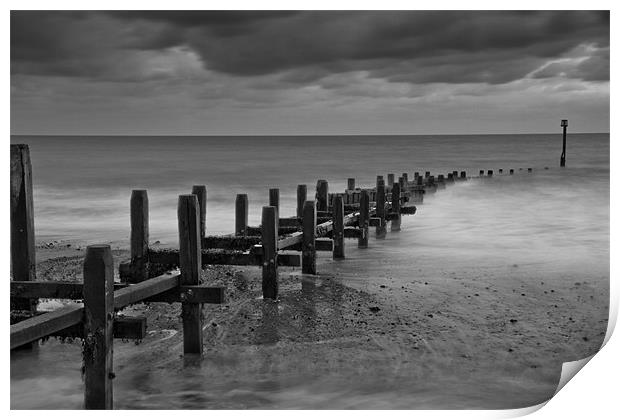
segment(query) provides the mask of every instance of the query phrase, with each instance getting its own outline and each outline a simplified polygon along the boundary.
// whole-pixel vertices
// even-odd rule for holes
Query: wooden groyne
[[[248,226],[248,194],[237,194],[235,201],[235,225],[232,235],[212,236],[207,233],[207,188],[203,185],[194,185],[189,194],[179,196],[177,210],[179,249],[153,249],[149,247],[149,203],[147,190],[132,190],[130,201],[130,259],[119,264],[120,282],[114,283],[114,267],[110,245],[91,245],[87,247],[83,268],[83,282],[36,282],[31,164],[28,145],[11,145],[11,260],[12,264],[10,349],[17,349],[49,336],[82,338],[83,349],[84,405],[86,409],[113,409],[113,338],[140,339],[146,337],[146,318],[121,316],[117,313],[129,305],[141,302],[178,302],[182,304],[183,350],[186,354],[203,354],[203,321],[201,316],[203,304],[223,304],[226,300],[225,287],[201,283],[201,270],[208,265],[258,266],[262,268],[262,294],[265,299],[278,299],[278,267],[301,267],[302,274],[317,274],[317,256],[319,252],[330,252],[333,259],[346,259],[346,239],[356,239],[358,248],[369,248],[369,229],[374,226],[376,239],[385,238],[389,223],[391,232],[400,231],[402,216],[414,214],[426,195],[468,178],[464,171],[436,175],[415,173],[410,182],[408,172],[399,177],[388,173],[387,184],[382,175],[377,176],[376,186],[359,188],[353,178],[348,178],[345,192],[330,193],[328,180],[317,180],[314,197],[308,200],[308,185],[298,185],[296,214],[287,218],[280,215],[279,189],[271,188],[266,198],[269,205],[263,207],[260,226]],[[82,303],[45,313],[37,313],[38,298],[82,300]]]

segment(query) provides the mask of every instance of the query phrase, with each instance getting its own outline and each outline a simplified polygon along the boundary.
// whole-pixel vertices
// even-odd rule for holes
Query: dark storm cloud
[[[227,74],[243,76],[278,74],[287,83],[307,84],[319,80],[328,73],[362,71],[391,81],[415,83],[504,83],[523,78],[549,61],[567,54],[580,45],[589,44],[604,48],[569,71],[554,71],[552,66],[535,74],[536,78],[553,77],[560,74],[585,80],[605,80],[608,76],[609,12],[482,12],[478,11],[436,12],[408,11],[342,12],[183,12],[167,11],[127,12],[11,12],[11,54],[13,74],[37,74],[114,79],[132,71],[132,56],[140,52],[155,52],[173,47],[182,47],[197,53],[204,68]]]

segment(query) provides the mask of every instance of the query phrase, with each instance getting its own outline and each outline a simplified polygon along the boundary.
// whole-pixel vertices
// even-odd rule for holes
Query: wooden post
[[[355,190],[355,178],[348,178],[347,181],[347,189],[350,190]]]
[[[381,238],[385,237],[386,230],[385,223],[385,205],[386,201],[385,196],[385,185],[382,179],[378,183],[377,189],[376,208],[376,215],[380,220],[380,224],[376,228],[376,237]]]
[[[393,184],[394,184],[395,176],[393,173],[389,173],[387,176],[388,186],[390,188],[392,188]]]
[[[419,172],[415,171],[417,172],[414,172],[414,180],[417,180],[420,175]]]
[[[484,176],[484,170],[480,170],[479,172],[479,176],[482,177]]]
[[[200,284],[200,278],[202,263],[200,227],[200,212],[197,195],[180,195],[178,202],[179,257],[179,266],[181,273],[180,284],[186,286],[196,285]],[[184,353],[202,354],[202,304],[190,303],[182,303],[183,338],[184,348]]]
[[[278,295],[277,247],[278,231],[278,212],[276,206],[267,206],[262,208],[262,219],[261,223],[262,227],[261,233],[262,237],[263,256],[262,273],[262,290],[264,299],[277,299]]]
[[[306,201],[303,210],[303,218],[302,222],[303,228],[302,255],[302,273],[307,274],[316,274],[316,247],[315,243],[316,233],[316,203],[313,201]]]
[[[503,169],[501,167],[499,170],[499,174],[502,174],[503,173]]]
[[[84,392],[84,409],[113,409],[113,332],[114,308],[114,266],[110,245],[93,245],[87,247],[83,268],[84,326],[83,356]]]
[[[133,190],[130,199],[130,250],[131,256],[132,278],[133,282],[140,282],[148,279],[148,256],[149,234],[149,208],[147,190]]]
[[[426,175],[423,177],[428,178],[430,177],[430,171],[426,171],[425,174]]]
[[[269,206],[275,207],[278,213],[279,213],[279,202],[280,204],[279,195],[279,189],[277,188],[272,188],[270,189],[269,190]]]
[[[454,179],[458,178],[458,170],[457,172],[456,170],[452,172],[453,177]]]
[[[418,175],[416,179],[417,179],[417,184],[418,186],[422,186],[424,183],[424,178],[422,176]]]
[[[302,218],[303,216],[303,210],[304,204],[307,198],[307,185],[303,184],[299,184],[297,187],[297,211],[296,213],[298,218]]]
[[[463,180],[467,179],[466,178],[466,171],[461,171],[460,174],[460,178]]]
[[[333,259],[340,259],[345,258],[344,239],[344,206],[342,194],[336,194],[334,198],[333,211]]]
[[[404,182],[401,186],[402,188],[406,188],[408,185],[408,173],[404,172],[403,174],[402,172],[402,177],[404,181],[402,182]]]
[[[532,172],[533,169],[532,168],[528,168],[528,172]]]
[[[368,244],[369,213],[370,205],[370,198],[368,190],[365,189],[361,191],[360,200],[360,213],[358,221],[358,225],[361,230],[361,234],[358,240],[358,248],[367,248]]]
[[[19,144],[10,146],[10,166],[11,170],[10,179],[10,192],[11,256],[12,277],[13,281],[34,281],[36,277],[34,219],[31,163],[28,144]],[[11,309],[32,311],[36,309],[36,299],[11,299]]]
[[[391,211],[397,214],[396,218],[391,221],[391,231],[401,231],[401,217],[400,213],[401,209],[400,202],[400,183],[394,183],[392,189],[392,196],[391,207],[392,207]]]
[[[514,169],[510,169],[509,172],[510,175],[513,175],[514,173]]]
[[[488,176],[491,177],[493,176],[493,170],[488,170],[487,173]]]
[[[202,185],[195,185],[192,189],[192,194],[196,195],[198,199],[199,204],[200,216],[200,230],[201,238],[204,238],[206,235],[206,213],[207,193],[206,186]]]
[[[319,180],[316,187],[316,191],[317,211],[328,211],[328,182],[325,180]]]
[[[247,236],[248,216],[248,212],[249,202],[247,194],[237,194],[235,204],[235,236]]]

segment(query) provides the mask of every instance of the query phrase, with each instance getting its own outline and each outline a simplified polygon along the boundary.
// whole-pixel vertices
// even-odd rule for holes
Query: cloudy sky
[[[11,134],[185,134],[189,135],[264,134],[414,134],[560,132],[559,119],[569,117],[572,132],[609,132],[609,12],[445,12],[412,11],[336,12],[180,12],[22,12],[11,12]]]

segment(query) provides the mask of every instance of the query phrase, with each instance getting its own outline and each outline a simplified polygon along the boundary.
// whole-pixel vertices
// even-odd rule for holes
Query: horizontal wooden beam
[[[250,236],[259,236],[262,234],[260,226],[248,226],[246,229],[247,234]],[[286,227],[280,226],[278,230],[278,234],[281,235],[285,235],[293,233],[297,231],[297,227],[289,227],[291,226]]]
[[[344,237],[347,238],[357,238],[361,237],[362,231],[360,228],[356,227],[349,226],[344,228]]]
[[[119,310],[134,303],[139,302],[147,298],[177,287],[179,285],[180,273],[178,269],[159,276],[124,288],[120,290],[115,291],[114,296],[114,309]]]
[[[202,239],[202,249],[219,249],[242,250],[247,250],[261,241],[261,236],[207,236]]]
[[[83,314],[83,304],[76,304],[78,305],[63,308],[27,319],[10,326],[10,348],[13,349],[23,345],[37,340],[82,322]]]
[[[191,285],[193,286],[180,286],[178,287],[148,298],[143,301],[146,302],[158,302],[171,303],[175,302],[190,303],[221,304],[226,302],[226,297],[225,295],[226,287],[224,286]]]
[[[324,237],[322,238],[315,238],[315,251],[324,251],[329,252],[333,251],[333,240],[329,238]],[[302,251],[302,245],[303,244],[299,243],[292,246],[287,250]]]
[[[146,317],[142,316],[135,317],[122,315],[115,317],[113,324],[113,334],[114,338],[123,339],[142,339],[146,337]],[[49,336],[61,338],[83,338],[83,326],[81,321],[77,323],[48,335]],[[23,311],[17,314],[11,313],[11,324],[15,324],[21,322],[43,315],[53,313],[51,312],[39,312],[34,314]],[[45,337],[40,337],[31,341],[35,341]]]
[[[298,253],[288,252],[279,249],[277,256],[278,260],[278,266],[289,266],[296,267],[301,265],[301,258]],[[249,253],[255,258],[256,265],[262,266],[262,260],[263,250],[262,245],[255,245]]]
[[[10,284],[10,293],[11,299],[16,298],[44,298],[67,299],[78,300],[83,299],[83,283],[67,282],[36,282],[32,281],[20,282],[11,281]]]

